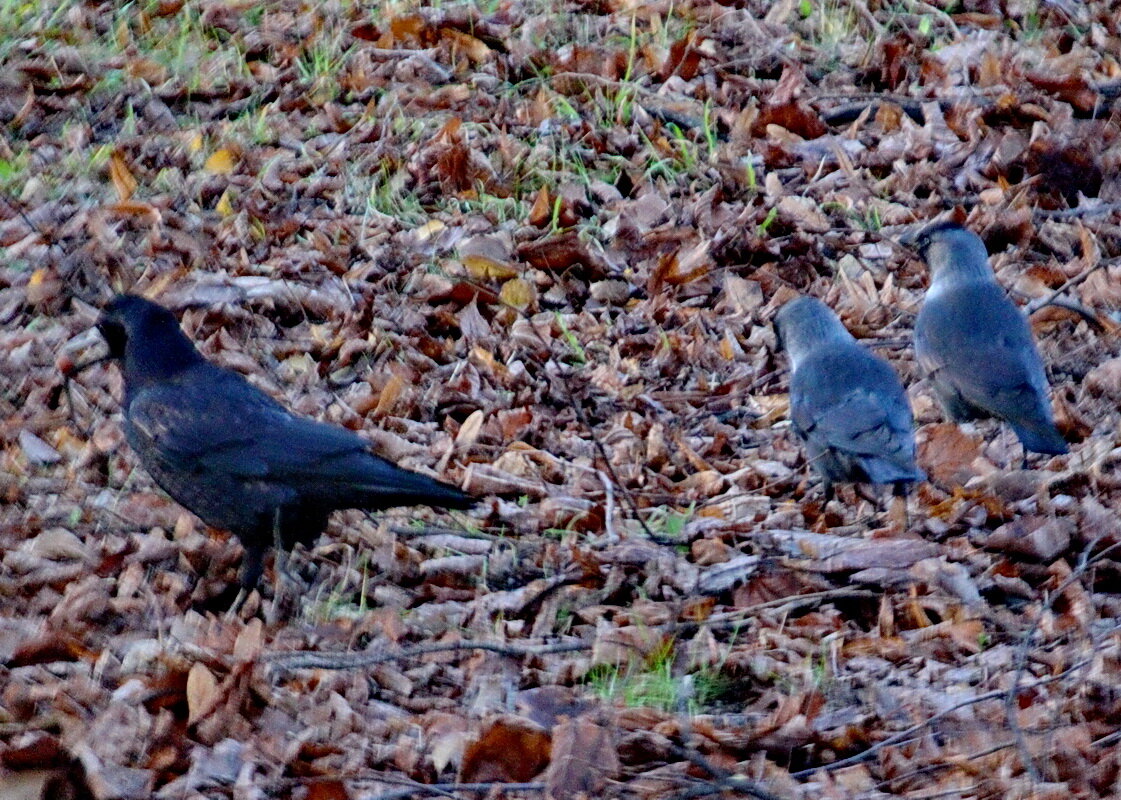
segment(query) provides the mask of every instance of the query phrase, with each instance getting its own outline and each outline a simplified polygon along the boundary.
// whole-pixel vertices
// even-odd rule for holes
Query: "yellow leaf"
[[[518,270],[509,263],[498,261],[483,255],[463,255],[462,262],[471,276],[476,279],[502,279],[513,278],[518,275]]]
[[[515,277],[505,282],[500,291],[500,301],[520,310],[524,310],[534,303],[536,299],[536,291],[532,284],[520,277]]]
[[[236,160],[234,154],[225,147],[214,152],[205,162],[204,169],[213,174],[229,174],[233,171],[236,164]]]
[[[419,242],[424,242],[445,229],[446,225],[441,220],[431,220],[415,230],[414,234]]]
[[[230,190],[227,188],[223,193],[216,205],[215,210],[223,217],[228,217],[234,214],[234,209],[230,200]]]
[[[188,143],[188,148],[191,153],[196,153],[202,149],[204,142],[202,135],[196,132],[191,138]]]
[[[109,167],[110,177],[120,200],[127,201],[137,188],[138,184],[128,167],[124,159],[119,152],[115,152],[110,156]]]
[[[47,272],[45,269],[41,268],[34,271],[29,279],[28,284],[29,287],[36,287],[43,283],[46,277]]]

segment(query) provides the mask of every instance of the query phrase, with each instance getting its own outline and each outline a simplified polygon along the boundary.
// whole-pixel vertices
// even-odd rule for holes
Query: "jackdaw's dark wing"
[[[943,396],[957,396],[968,406],[1009,422],[1027,448],[1038,452],[1067,453],[1067,446],[1052,422],[1045,369],[1025,318],[995,283],[975,283],[953,288],[927,299],[916,322],[915,335],[917,358]]]
[[[872,483],[890,483],[922,480],[925,476],[914,464],[913,418],[905,395],[897,378],[889,365],[871,355],[858,345],[833,348],[812,358],[799,368],[792,382],[791,416],[795,426],[818,450],[832,450],[845,460],[857,463]]]

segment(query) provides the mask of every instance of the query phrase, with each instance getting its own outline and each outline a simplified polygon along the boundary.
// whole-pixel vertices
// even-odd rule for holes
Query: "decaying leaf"
[[[564,719],[552,730],[552,748],[550,761],[545,777],[546,795],[557,800],[567,800],[571,798],[600,796],[609,782],[619,773],[620,766],[613,737],[608,727],[585,715],[572,719]]]
[[[549,762],[551,749],[551,735],[539,726],[524,718],[507,715],[494,719],[482,729],[477,738],[466,747],[460,772],[460,780],[467,782],[501,781],[522,782],[529,781],[544,769]]]

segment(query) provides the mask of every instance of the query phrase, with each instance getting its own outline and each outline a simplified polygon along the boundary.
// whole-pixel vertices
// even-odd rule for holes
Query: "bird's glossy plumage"
[[[110,356],[120,361],[125,385],[124,413],[126,439],[154,479],[170,496],[212,526],[236,533],[247,551],[242,583],[253,587],[260,577],[263,551],[278,537],[284,546],[313,541],[324,528],[331,511],[347,508],[378,509],[411,504],[468,509],[476,500],[448,484],[401,468],[374,454],[365,440],[346,429],[294,415],[240,375],[206,361],[182,331],[173,315],[163,307],[134,295],[118,295],[105,307],[98,325],[110,348]]]
[[[815,298],[800,297],[781,307],[774,325],[791,362],[792,372],[790,391],[791,417],[795,431],[805,443],[809,459],[825,481],[827,496],[831,496],[833,482],[855,482],[894,485],[898,491],[926,476],[916,467],[912,413],[901,383],[889,364],[859,344],[828,307]]]
[[[1052,454],[1068,453],[1068,447],[1053,421],[1044,366],[1033,339],[1027,319],[996,282],[980,237],[956,224],[942,222],[919,234],[917,245],[932,270],[931,285],[915,323],[916,356],[922,369],[929,375],[935,393],[947,416],[956,423],[989,416],[1006,421],[1014,430],[1026,450]]]

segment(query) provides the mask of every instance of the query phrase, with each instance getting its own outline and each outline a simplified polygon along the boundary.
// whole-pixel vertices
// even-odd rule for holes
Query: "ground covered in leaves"
[[[1121,795],[1121,445],[1119,441],[1121,265],[1121,18],[1112,2],[861,0],[380,4],[156,0],[125,4],[0,3],[0,658],[0,795],[24,798],[388,798],[498,794],[519,797],[1105,797]],[[361,431],[389,458],[458,483],[485,500],[469,515],[339,513],[315,547],[297,552],[233,618],[212,603],[236,579],[241,547],[225,533],[209,530],[156,489],[122,439],[117,369],[92,367],[66,393],[59,365],[95,351],[97,305],[124,288],[171,306],[203,351],[302,412]],[[910,330],[928,275],[899,235],[949,211],[985,238],[1001,283],[1028,308],[1053,382],[1056,416],[1073,452],[1020,467],[1020,447],[995,424],[946,425],[913,363]],[[786,374],[769,321],[795,291],[819,295],[904,375],[919,424],[920,463],[932,479],[911,494],[906,525],[854,491],[826,507],[787,421]]]

